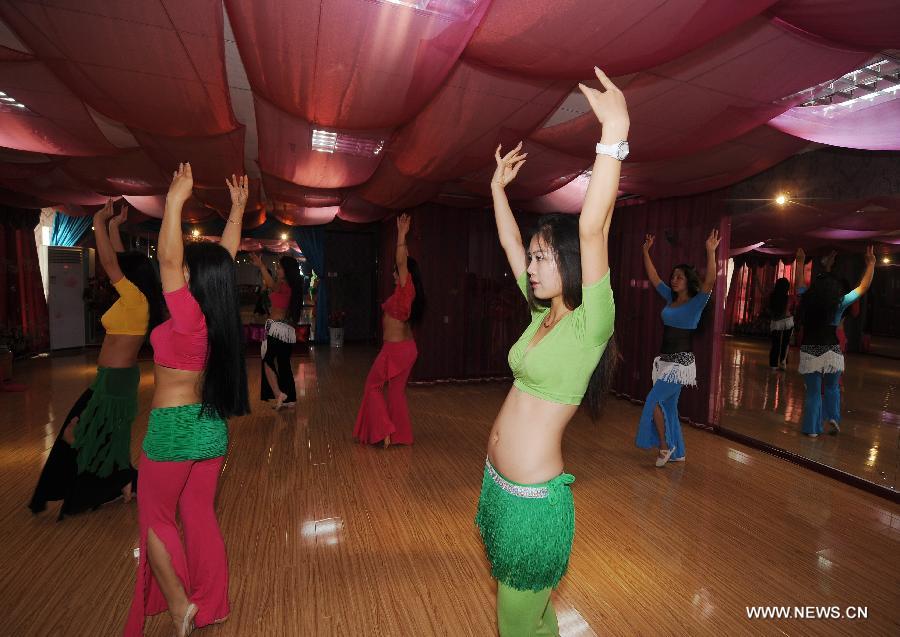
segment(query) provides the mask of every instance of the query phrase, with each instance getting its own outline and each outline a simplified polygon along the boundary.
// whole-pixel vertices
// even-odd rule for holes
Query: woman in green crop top
[[[614,347],[608,347],[614,328],[614,306],[610,284],[607,243],[620,172],[621,151],[614,156],[599,148],[580,217],[566,214],[542,217],[526,251],[504,189],[515,178],[525,161],[521,143],[502,158],[498,147],[492,191],[498,234],[512,271],[531,308],[531,323],[508,354],[515,381],[493,425],[488,444],[486,465],[476,519],[498,587],[497,604],[499,635],[558,635],[558,627],[550,595],[566,571],[574,533],[574,507],[570,485],[575,477],[563,472],[561,445],[564,430],[584,398],[594,417],[609,386],[615,357]],[[608,146],[626,141],[630,122],[623,94],[598,68],[597,74],[604,91],[579,85],[603,128],[601,144]]]

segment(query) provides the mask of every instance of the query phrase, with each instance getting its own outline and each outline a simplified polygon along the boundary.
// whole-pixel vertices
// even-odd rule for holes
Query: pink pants
[[[144,618],[167,610],[167,603],[152,573],[148,558],[147,540],[150,528],[165,547],[175,571],[188,597],[199,608],[194,622],[198,628],[225,618],[229,613],[228,592],[228,567],[224,541],[218,526],[214,508],[217,481],[225,458],[221,457],[201,461],[163,462],[152,461],[142,453],[138,470],[138,510],[140,537],[139,563],[134,596],[124,633],[125,637],[137,637],[143,635]],[[180,515],[183,534],[183,541],[176,522],[176,505]]]
[[[414,339],[400,342],[385,342],[371,368],[366,380],[363,396],[352,437],[363,443],[372,444],[380,442],[390,435],[392,443],[403,444],[413,444],[413,436],[405,393],[406,385],[412,368],[417,358],[417,349]],[[385,400],[384,385],[387,384],[387,396]]]

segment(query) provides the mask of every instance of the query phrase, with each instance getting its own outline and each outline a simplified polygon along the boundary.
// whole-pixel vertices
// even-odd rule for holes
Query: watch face
[[[629,153],[629,145],[627,141],[623,141],[617,145],[616,154],[616,158],[621,161],[627,157]]]

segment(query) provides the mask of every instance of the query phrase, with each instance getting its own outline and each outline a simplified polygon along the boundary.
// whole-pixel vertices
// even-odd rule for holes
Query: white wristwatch
[[[596,148],[596,153],[599,155],[603,155],[611,157],[620,161],[624,161],[629,154],[629,145],[627,141],[621,141],[616,144],[608,145],[597,143]]]

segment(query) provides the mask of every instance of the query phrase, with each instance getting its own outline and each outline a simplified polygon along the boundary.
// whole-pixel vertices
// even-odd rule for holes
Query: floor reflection
[[[724,404],[721,426],[890,488],[897,489],[898,449],[900,442],[900,404],[897,389],[900,384],[900,361],[885,357],[849,354],[846,359],[847,369],[843,377],[841,434],[834,436],[824,435],[814,439],[803,436],[800,430],[805,390],[802,376],[797,372],[798,350],[791,348],[786,372],[772,371],[768,365],[768,341],[727,337],[725,343],[722,372]]]

